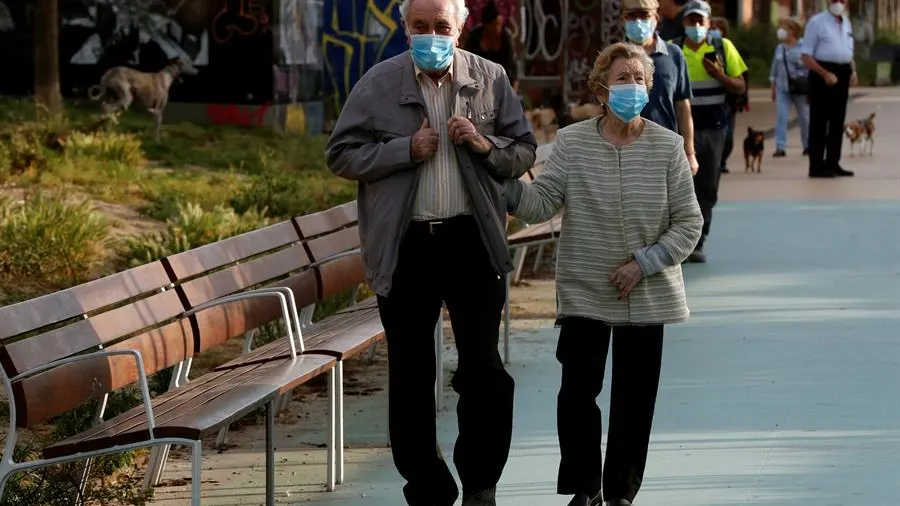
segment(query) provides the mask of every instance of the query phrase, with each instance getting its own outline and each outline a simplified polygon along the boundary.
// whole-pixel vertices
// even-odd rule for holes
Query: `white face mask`
[[[783,28],[778,28],[776,32],[777,40],[782,41],[786,40],[787,36],[787,30]]]
[[[835,2],[830,4],[829,11],[832,15],[837,16],[842,16],[844,12],[845,8],[844,4],[840,2]]]

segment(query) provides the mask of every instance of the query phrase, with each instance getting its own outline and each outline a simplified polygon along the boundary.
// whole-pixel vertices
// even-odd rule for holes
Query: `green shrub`
[[[239,192],[230,202],[231,206],[240,213],[255,208],[266,208],[271,216],[278,218],[287,218],[315,212],[347,202],[356,198],[356,187],[353,183],[336,177],[330,174],[303,172],[280,172],[272,171],[254,177],[248,187]]]
[[[90,158],[96,160],[114,161],[123,164],[137,166],[143,165],[146,161],[141,148],[141,142],[134,135],[112,132],[92,133],[72,132],[61,140],[65,155],[69,157]]]
[[[250,209],[240,214],[229,208],[218,205],[208,212],[196,204],[179,204],[176,205],[177,212],[174,217],[167,220],[164,232],[127,238],[120,252],[120,261],[124,267],[133,267],[157,260],[166,256],[192,249],[265,226],[269,221],[265,216],[265,210]]]
[[[109,223],[95,211],[87,200],[68,202],[60,195],[46,196],[39,191],[19,204],[6,197],[0,201],[0,279],[5,287],[31,285],[52,289],[59,289],[83,282],[95,276],[99,267],[106,262],[110,235]]]

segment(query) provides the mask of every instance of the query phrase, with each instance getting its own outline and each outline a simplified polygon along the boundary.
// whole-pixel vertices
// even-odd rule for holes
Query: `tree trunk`
[[[58,11],[58,0],[38,0],[34,17],[34,63],[35,99],[39,117],[43,112],[57,113],[62,111],[62,101],[59,78],[59,31],[60,21]]]

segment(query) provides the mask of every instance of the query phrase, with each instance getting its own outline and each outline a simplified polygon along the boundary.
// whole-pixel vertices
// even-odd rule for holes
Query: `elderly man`
[[[448,309],[460,360],[451,382],[460,399],[457,407],[459,434],[453,456],[461,480],[464,506],[494,506],[495,487],[508,458],[512,429],[514,381],[505,369],[498,351],[499,324],[505,297],[505,273],[512,270],[505,234],[504,181],[521,176],[535,161],[536,141],[503,67],[456,47],[468,13],[463,0],[403,0],[399,6],[411,50],[374,66],[351,91],[327,147],[327,161],[334,174],[357,182],[361,242],[369,285],[375,291],[388,345],[390,438],[395,464],[407,483],[403,489],[408,504],[450,506],[458,496],[458,487],[440,452],[436,432],[434,388],[435,378],[433,331],[444,302]]]
[[[832,178],[836,176],[853,176],[854,172],[843,169],[840,164],[843,139],[843,129],[850,87],[858,84],[854,58],[854,42],[851,23],[845,14],[847,0],[831,0],[828,9],[811,17],[806,25],[801,50],[804,62],[809,69],[809,103],[810,107],[809,134],[809,178]]]
[[[658,12],[659,4],[657,0],[624,0],[622,4],[622,13],[626,38],[632,43],[642,46],[654,62],[653,86],[650,92],[649,101],[642,111],[641,116],[682,135],[684,139],[684,148],[693,173],[697,174],[698,166],[694,146],[694,132],[690,101],[692,94],[683,52],[679,47],[662,39],[656,32],[660,17]]]

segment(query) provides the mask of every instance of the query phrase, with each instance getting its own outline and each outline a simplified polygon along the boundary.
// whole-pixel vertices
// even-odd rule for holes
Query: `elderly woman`
[[[528,222],[541,222],[564,210],[556,273],[560,335],[556,355],[563,367],[557,417],[561,459],[557,493],[574,496],[569,506],[599,504],[600,491],[610,506],[629,506],[639,490],[644,470],[660,374],[664,325],[685,321],[689,316],[680,264],[692,252],[701,235],[702,217],[694,192],[690,165],[684,153],[682,136],[639,116],[652,85],[653,63],[641,47],[620,43],[607,47],[597,58],[588,83],[604,109],[599,118],[578,122],[558,131],[555,147],[539,177],[530,186],[519,181],[507,182],[507,210]],[[605,475],[602,471],[601,413],[596,400],[601,391],[607,354],[612,339],[613,375]]]
[[[787,126],[791,107],[796,108],[800,126],[803,151],[803,155],[808,155],[809,104],[804,86],[807,81],[809,70],[802,61],[801,46],[803,27],[797,19],[782,19],[776,32],[780,43],[776,46],[771,64],[770,77],[772,101],[776,103],[776,148],[773,157],[786,157],[787,135]]]

